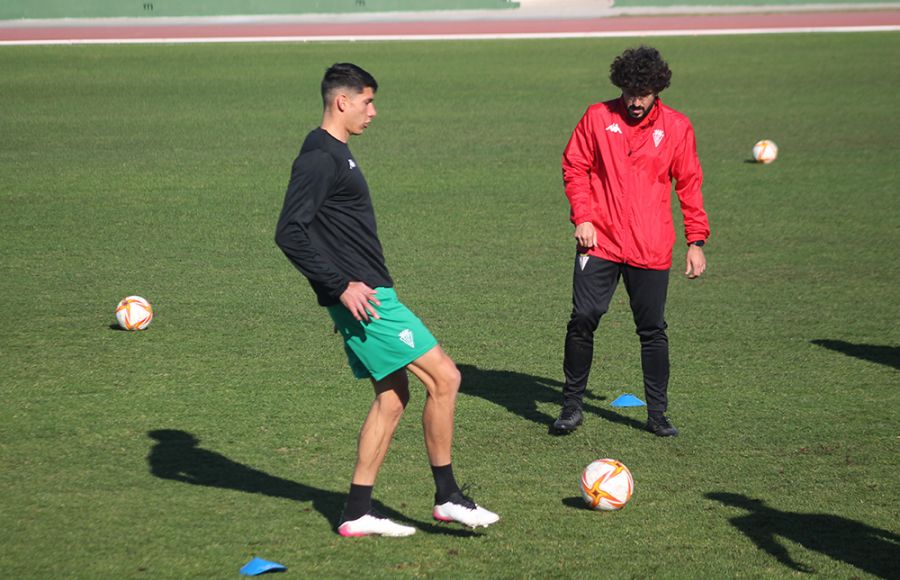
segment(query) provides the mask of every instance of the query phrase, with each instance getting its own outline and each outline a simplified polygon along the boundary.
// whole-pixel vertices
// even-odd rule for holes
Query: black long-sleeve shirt
[[[308,280],[316,294],[319,305],[328,306],[339,303],[339,298],[351,281],[361,281],[372,287],[392,287],[393,283],[385,263],[382,247],[378,238],[374,211],[367,183],[347,145],[333,137],[320,127],[308,134],[294,163],[275,237],[276,243],[294,265]]]

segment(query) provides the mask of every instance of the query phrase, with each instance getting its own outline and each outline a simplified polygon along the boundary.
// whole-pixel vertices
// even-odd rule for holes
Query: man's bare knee
[[[381,415],[393,420],[399,420],[405,410],[408,399],[404,400],[398,397],[390,396],[381,396],[378,401],[378,410]]]
[[[454,362],[450,361],[449,368],[447,372],[446,380],[453,386],[454,391],[458,391],[460,387],[462,378],[461,373],[457,367]]]
[[[454,362],[448,356],[441,366],[438,374],[435,378],[435,391],[434,395],[438,397],[448,397],[455,398],[459,390],[461,383],[461,374]]]
[[[430,398],[445,400],[454,400],[461,384],[461,374],[454,362],[440,347],[436,347],[409,365],[409,369],[416,375],[426,388]]]
[[[397,418],[402,415],[410,399],[410,395],[408,385],[408,377],[405,370],[402,370],[374,383],[379,411],[387,415]]]

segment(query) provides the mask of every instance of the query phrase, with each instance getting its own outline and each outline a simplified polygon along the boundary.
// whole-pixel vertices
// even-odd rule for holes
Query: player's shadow
[[[156,441],[147,458],[151,474],[160,478],[195,485],[227,489],[299,502],[311,502],[314,509],[327,519],[336,532],[346,495],[321,489],[272,475],[232,460],[216,452],[199,447],[199,440],[192,434],[181,430],[161,429],[149,431],[147,435]],[[374,500],[373,507],[390,518],[408,523],[423,531],[461,536],[477,535],[470,531],[414,520]]]
[[[854,357],[880,364],[892,367],[895,369],[900,369],[900,347],[892,346],[864,344],[857,344],[839,340],[817,339],[811,341],[813,344]]]
[[[730,519],[731,523],[761,549],[766,551],[784,565],[799,572],[816,572],[811,567],[793,559],[786,548],[778,541],[780,537],[848,564],[880,578],[899,578],[900,572],[900,535],[835,515],[787,512],[767,507],[763,501],[749,498],[743,495],[725,492],[712,492],[704,495],[708,498],[749,512]]]
[[[509,411],[525,419],[550,428],[557,417],[541,411],[537,406],[542,403],[554,404],[558,410],[562,402],[562,391],[563,383],[555,380],[511,371],[483,369],[467,364],[458,364],[462,377],[461,393],[480,397],[505,408]],[[633,418],[621,415],[608,409],[593,404],[588,400],[603,401],[608,397],[594,395],[587,391],[582,411],[586,414],[594,414],[608,421],[643,430],[645,424]]]

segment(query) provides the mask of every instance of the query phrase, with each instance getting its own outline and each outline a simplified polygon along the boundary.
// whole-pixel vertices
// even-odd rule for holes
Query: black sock
[[[355,520],[361,517],[370,511],[371,507],[371,498],[373,486],[351,484],[350,490],[341,520],[343,522]]]
[[[448,464],[443,466],[431,466],[436,486],[435,503],[440,504],[445,503],[453,493],[460,490],[453,475],[452,464]]]

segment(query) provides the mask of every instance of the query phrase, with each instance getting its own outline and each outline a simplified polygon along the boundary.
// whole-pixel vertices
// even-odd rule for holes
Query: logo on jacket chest
[[[621,129],[618,124],[614,122],[608,126],[607,126],[605,130],[609,132],[621,134],[623,134],[622,130]]]
[[[652,134],[654,145],[657,149],[665,135],[664,130],[657,129]]]

